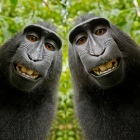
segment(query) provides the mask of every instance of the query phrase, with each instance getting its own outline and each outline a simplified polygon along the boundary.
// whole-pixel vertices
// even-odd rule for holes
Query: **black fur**
[[[55,115],[56,109],[56,99],[57,95],[56,94],[59,80],[61,72],[62,62],[62,55],[61,50],[58,50],[52,61],[47,73],[32,89],[28,90],[21,90],[17,88],[12,84],[10,74],[11,76],[11,71],[13,63],[13,59],[16,53],[16,51],[20,45],[23,39],[23,31],[21,31],[1,46],[0,51],[0,107],[0,140],[45,140],[48,134],[51,125]],[[55,28],[51,24],[46,22],[45,22],[35,24],[45,28],[56,32]],[[24,64],[25,62],[20,54],[18,60]],[[17,79],[17,83],[22,83],[22,82]],[[40,73],[43,69],[40,66]],[[26,83],[23,82],[23,87]],[[47,65],[45,62],[43,66]]]
[[[73,84],[74,88],[75,100],[76,107],[75,107],[78,118],[82,127],[87,140],[139,140],[140,138],[140,79],[140,49],[139,45],[135,43],[133,39],[131,38],[117,27],[110,23],[111,29],[111,35],[117,44],[118,47],[121,52],[121,55],[123,63],[123,68],[124,74],[122,79],[117,85],[110,87],[104,87],[100,85],[93,79],[85,69],[75,49],[71,43],[69,49],[69,63]],[[85,15],[76,20],[75,26],[83,22],[96,16],[93,15]],[[113,55],[117,55],[115,51],[110,56],[106,56],[105,59],[112,58]],[[115,77],[109,77],[112,78],[118,78],[117,76]]]

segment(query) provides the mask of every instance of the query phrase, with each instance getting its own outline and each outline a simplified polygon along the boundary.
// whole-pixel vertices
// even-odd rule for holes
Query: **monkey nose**
[[[28,55],[29,59],[36,62],[37,61],[38,61],[42,60],[42,56],[41,58],[40,54],[34,53],[29,53]]]
[[[93,49],[93,47],[89,49],[89,54],[95,56],[99,56],[103,54],[105,50],[105,48],[99,47],[94,47]]]

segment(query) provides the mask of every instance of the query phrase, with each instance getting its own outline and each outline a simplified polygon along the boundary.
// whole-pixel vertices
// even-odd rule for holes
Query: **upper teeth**
[[[110,71],[115,68],[116,68],[118,63],[116,58],[104,64],[99,66],[92,69],[93,72],[94,70],[94,73],[97,73],[95,74],[100,75]]]
[[[39,73],[24,66],[18,63],[17,62],[16,70],[21,74],[27,77],[29,77],[33,79],[34,79],[38,77]]]

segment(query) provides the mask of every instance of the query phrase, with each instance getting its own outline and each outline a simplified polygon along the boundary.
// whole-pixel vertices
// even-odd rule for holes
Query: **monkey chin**
[[[123,68],[124,70],[123,64],[123,62],[124,64],[123,59],[119,59],[118,62],[119,60],[118,66],[116,68],[105,73],[100,74],[102,75],[96,74],[92,71],[94,70],[89,71],[90,75],[91,75],[91,79],[94,78],[99,85],[100,86],[104,88],[110,88],[120,83],[122,80],[124,76],[124,72]]]
[[[20,90],[29,91],[36,87],[37,84],[41,81],[43,77],[40,77],[36,79],[32,79],[25,76],[17,72],[14,66],[15,65],[12,65],[11,70],[10,76],[10,80],[13,86]]]

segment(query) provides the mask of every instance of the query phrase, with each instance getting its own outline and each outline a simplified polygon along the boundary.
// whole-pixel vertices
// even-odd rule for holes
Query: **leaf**
[[[5,19],[3,20],[8,20],[12,21],[13,19],[10,17],[5,16],[1,15],[0,16],[0,20],[3,19],[1,20]]]
[[[117,17],[120,13],[120,10],[118,9],[113,9],[111,13],[111,15],[116,15]]]
[[[3,34],[5,40],[3,41],[9,40],[7,39],[11,38],[11,34],[6,28],[2,27],[1,27]]]
[[[60,1],[58,0],[56,0],[59,5],[61,5]]]
[[[133,19],[129,21],[128,20],[127,25],[126,23],[123,27],[123,31],[127,33],[129,36],[130,34],[131,28],[134,21]]]
[[[10,0],[11,4],[13,4],[15,7],[17,5],[18,1],[19,0]]]

